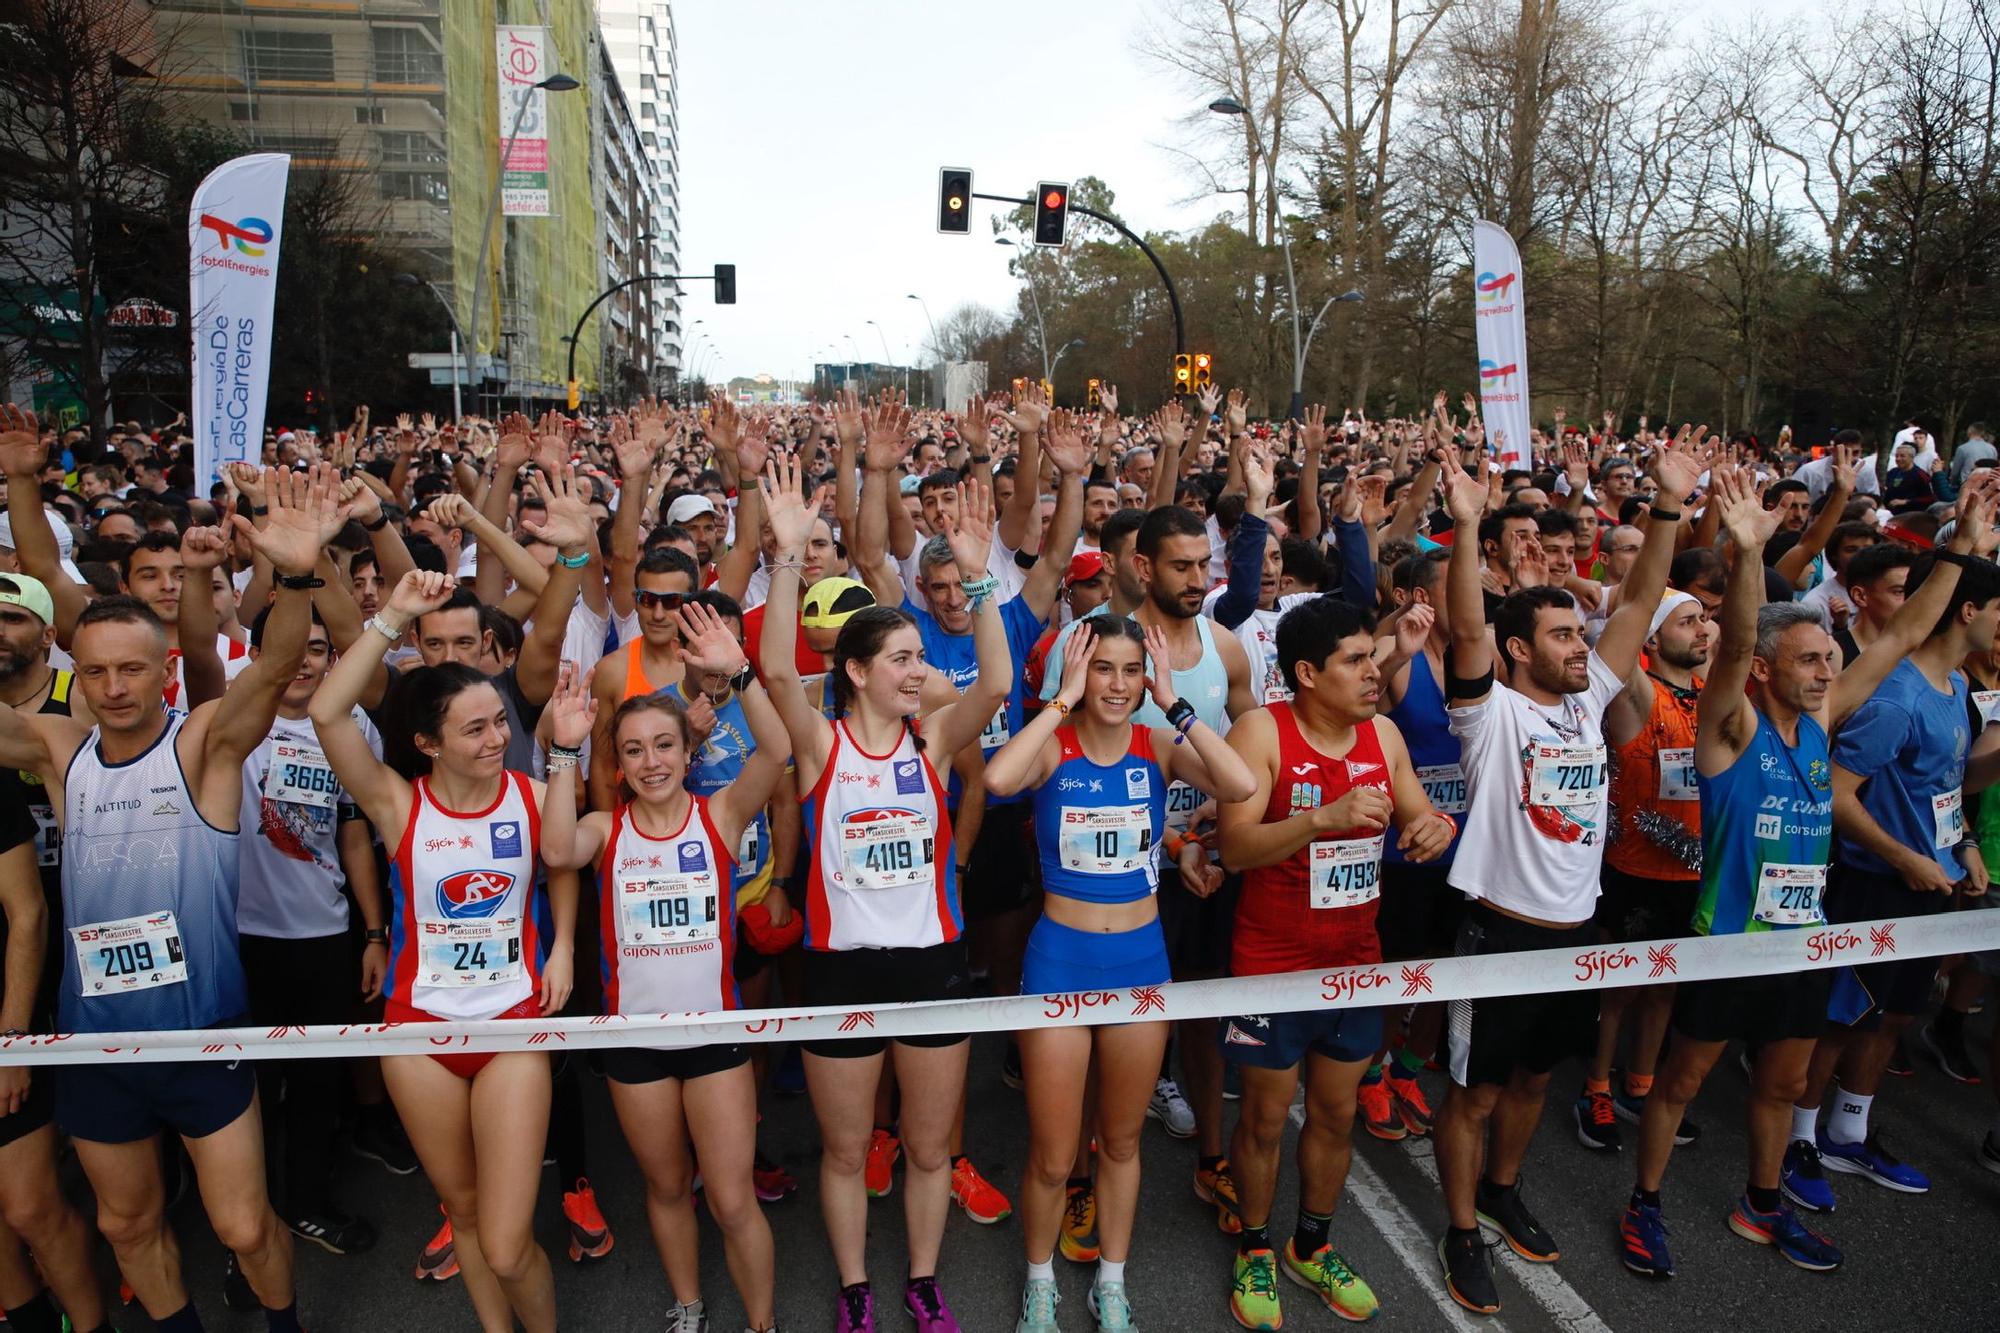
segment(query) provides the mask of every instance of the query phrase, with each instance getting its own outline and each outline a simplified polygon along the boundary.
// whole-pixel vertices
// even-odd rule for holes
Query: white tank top
[[[483,812],[451,812],[438,803],[424,778],[415,779],[412,810],[391,867],[392,896],[389,997],[442,1019],[486,1019],[501,1014],[537,991],[541,956],[534,909],[539,814],[527,776],[507,770],[496,802]]]
[[[706,798],[691,794],[688,813],[678,833],[655,838],[635,827],[624,804],[613,813],[611,835],[599,864],[600,922],[605,1008],[608,1013],[646,1015],[716,1011],[740,1007],[732,970],[735,942],[734,893],[728,892],[734,861],[712,821]]]
[[[843,720],[832,723],[833,739],[825,768],[806,805],[805,823],[813,850],[806,903],[807,947],[818,949],[924,947],[958,939],[963,927],[957,888],[952,834],[944,790],[930,762],[906,729],[891,753],[876,757],[861,749]]]

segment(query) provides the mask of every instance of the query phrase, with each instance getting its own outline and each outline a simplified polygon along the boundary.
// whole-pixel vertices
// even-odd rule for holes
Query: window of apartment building
[[[251,146],[262,151],[288,153],[299,159],[311,161],[325,161],[336,159],[340,154],[340,139],[336,136],[314,135],[253,131],[248,136]]]
[[[386,108],[378,106],[356,106],[354,110],[356,124],[373,125],[380,125],[386,123]]]
[[[258,116],[257,109],[254,103],[231,101],[229,105],[229,118],[235,122],[247,122],[256,120]]]
[[[382,197],[391,200],[406,200],[426,202],[442,205],[448,204],[447,176],[441,172],[385,172],[379,177]]]
[[[382,162],[386,164],[445,164],[446,156],[442,143],[436,135],[427,132],[385,131],[378,135]]]
[[[443,57],[418,29],[406,27],[380,27],[373,30],[376,80],[387,83],[433,83],[443,79]]]
[[[255,80],[330,82],[334,76],[333,38],[330,33],[276,30],[260,28],[241,32],[242,50],[247,77]]]

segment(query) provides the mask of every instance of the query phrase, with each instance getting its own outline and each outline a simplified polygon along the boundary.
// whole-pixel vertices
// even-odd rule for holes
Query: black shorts
[[[4,1147],[30,1135],[52,1122],[55,1112],[55,1088],[61,1073],[56,1066],[41,1066],[32,1069],[28,1093],[20,1108],[11,1115],[0,1115],[0,1147]]]
[[[732,957],[732,978],[740,983],[762,974],[769,966],[773,956],[758,952],[748,938],[739,915],[736,926],[736,942]]]
[[[1787,1039],[1817,1039],[1826,1028],[1829,990],[1833,975],[1832,969],[1816,969],[1795,973],[1718,979],[1682,983],[1677,986],[1672,1021],[1675,1033],[1701,1043],[1740,1040],[1755,1045]]]
[[[1309,1053],[1346,1064],[1370,1060],[1382,1049],[1386,1010],[1377,1007],[1314,1010],[1301,1012],[1238,1016],[1224,1020],[1218,1034],[1224,1059],[1238,1065],[1277,1070],[1297,1068]]]
[[[1848,965],[1834,986],[1832,1015],[1836,1021],[1867,1031],[1878,1026],[1882,1015],[1914,1016],[1928,1008],[1940,959],[1933,956]],[[1908,888],[1899,876],[1870,872],[1836,862],[1830,869],[1824,903],[1827,921],[1834,924],[1931,915],[1952,909],[1956,897],[1950,893],[1921,892]]]
[[[882,1004],[965,999],[971,996],[970,971],[964,939],[923,947],[806,951],[804,1001],[806,1007],[862,1008]],[[838,1058],[864,1057],[881,1053],[886,1048],[887,1038],[856,1037],[808,1041],[804,1049],[816,1055]],[[969,1039],[965,1032],[896,1037],[901,1044],[918,1047],[946,1047]]]
[[[744,1046],[716,1044],[706,1046],[672,1049],[650,1048],[606,1048],[600,1052],[603,1074],[611,1081],[629,1085],[650,1083],[668,1079],[688,1081],[737,1068],[748,1062],[749,1054]]]
[[[1588,1055],[1594,1047],[1599,1008],[1597,995],[1591,991],[1568,991],[1452,1000],[1449,1005],[1449,1072],[1454,1082],[1465,1087],[1506,1083],[1516,1070],[1545,1075],[1566,1059]],[[1537,926],[1497,912],[1481,901],[1469,902],[1454,953],[1460,958],[1549,949],[1587,949],[1595,944],[1595,926],[1590,921],[1562,927]]]
[[[1177,981],[1223,976],[1228,972],[1236,909],[1241,887],[1241,875],[1226,875],[1218,890],[1204,900],[1186,889],[1178,869],[1171,865],[1161,871],[1157,908],[1173,979]]]
[[[1700,880],[1670,881],[1629,875],[1606,864],[1601,871],[1601,894],[1596,905],[1594,921],[1610,940],[1619,943],[1689,936],[1689,925],[1700,888]]]
[[[166,1128],[189,1139],[205,1137],[233,1123],[251,1106],[257,1085],[251,1061],[228,1062],[113,1062],[65,1067],[56,1089],[56,1113],[60,1128],[75,1138],[104,1143],[124,1143],[146,1139]]]
[[[1449,865],[1383,861],[1381,868],[1381,888],[1376,925],[1384,961],[1404,961],[1451,956],[1467,903],[1463,893],[1448,884]]]
[[[1032,801],[1025,800],[999,805],[987,804],[984,810],[979,834],[968,854],[962,848],[959,853],[965,871],[959,878],[961,905],[968,923],[1004,915],[1029,905],[1040,886],[1039,854],[1032,821]]]

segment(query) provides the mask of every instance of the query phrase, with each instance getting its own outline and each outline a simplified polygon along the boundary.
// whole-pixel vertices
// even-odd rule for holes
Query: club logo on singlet
[[[1124,771],[1129,800],[1150,800],[1150,775],[1145,768],[1129,768]]]
[[[513,821],[490,822],[491,854],[497,858],[522,856],[522,843],[519,823]]]
[[[920,760],[916,759],[897,762],[894,766],[895,791],[899,794],[912,795],[921,794],[923,790],[923,779]]]
[[[677,849],[680,868],[683,873],[704,871],[708,869],[705,845],[698,843],[684,843],[679,843]]]
[[[436,901],[440,915],[449,920],[483,919],[495,915],[506,901],[515,881],[513,875],[500,871],[479,869],[458,872],[439,881],[436,890]]]

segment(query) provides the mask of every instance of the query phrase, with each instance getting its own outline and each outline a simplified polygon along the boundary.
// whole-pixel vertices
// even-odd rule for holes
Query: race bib
[[[1659,771],[1658,800],[1691,801],[1699,799],[1699,793],[1693,747],[1680,748],[1663,748],[1658,751]]]
[[[1439,812],[1456,816],[1463,815],[1467,809],[1467,780],[1461,764],[1453,763],[1418,767],[1416,773],[1430,801]]]
[[[629,946],[652,946],[711,941],[719,935],[719,897],[714,872],[702,872],[620,877],[618,884],[618,926],[620,943]]]
[[[1542,742],[1531,743],[1530,805],[1568,807],[1593,805],[1602,801],[1607,780],[1607,751],[1603,744],[1574,746]]]
[[[841,831],[848,882],[856,889],[874,891],[897,889],[924,883],[934,878],[935,837],[930,822],[911,812],[876,812],[844,825]]]
[[[420,921],[418,969],[424,985],[443,988],[471,988],[515,982],[523,976],[520,917],[481,921]]]
[[[1932,798],[1934,821],[1934,846],[1938,849],[1954,847],[1964,840],[1963,809],[1961,789],[1955,788]]]
[[[36,850],[38,867],[49,867],[58,865],[60,860],[61,836],[60,826],[52,806],[43,804],[29,806],[37,827]]]
[[[270,766],[264,779],[264,796],[274,802],[332,808],[336,802],[340,785],[322,750],[312,745],[282,742],[273,742]]]
[[[1199,791],[1186,783],[1176,781],[1169,784],[1166,794],[1165,822],[1168,828],[1179,833],[1184,833],[1188,830],[1193,814],[1206,799]]]
[[[1809,926],[1823,924],[1822,898],[1828,870],[1825,864],[1811,865],[1766,863],[1761,867],[1756,898],[1752,913],[1753,919],[1767,924],[1790,926]]]
[[[2000,690],[1978,690],[1972,692],[1970,697],[1978,712],[1982,728],[1992,722],[1996,706],[2000,706]]]
[[[1378,835],[1368,838],[1315,842],[1310,845],[1308,881],[1313,909],[1347,908],[1361,906],[1380,897],[1379,872],[1385,837]]]
[[[175,915],[167,911],[72,928],[70,932],[77,958],[82,994],[86,997],[130,993],[187,981],[188,969]]]
[[[1153,847],[1153,831],[1150,813],[1145,807],[1101,808],[1084,809],[1063,807],[1058,851],[1065,868],[1089,875],[1121,875],[1140,870],[1150,858]]]
[[[1004,745],[1010,739],[1011,733],[1008,721],[1008,705],[1003,703],[980,735],[978,743],[983,750],[992,750]]]

